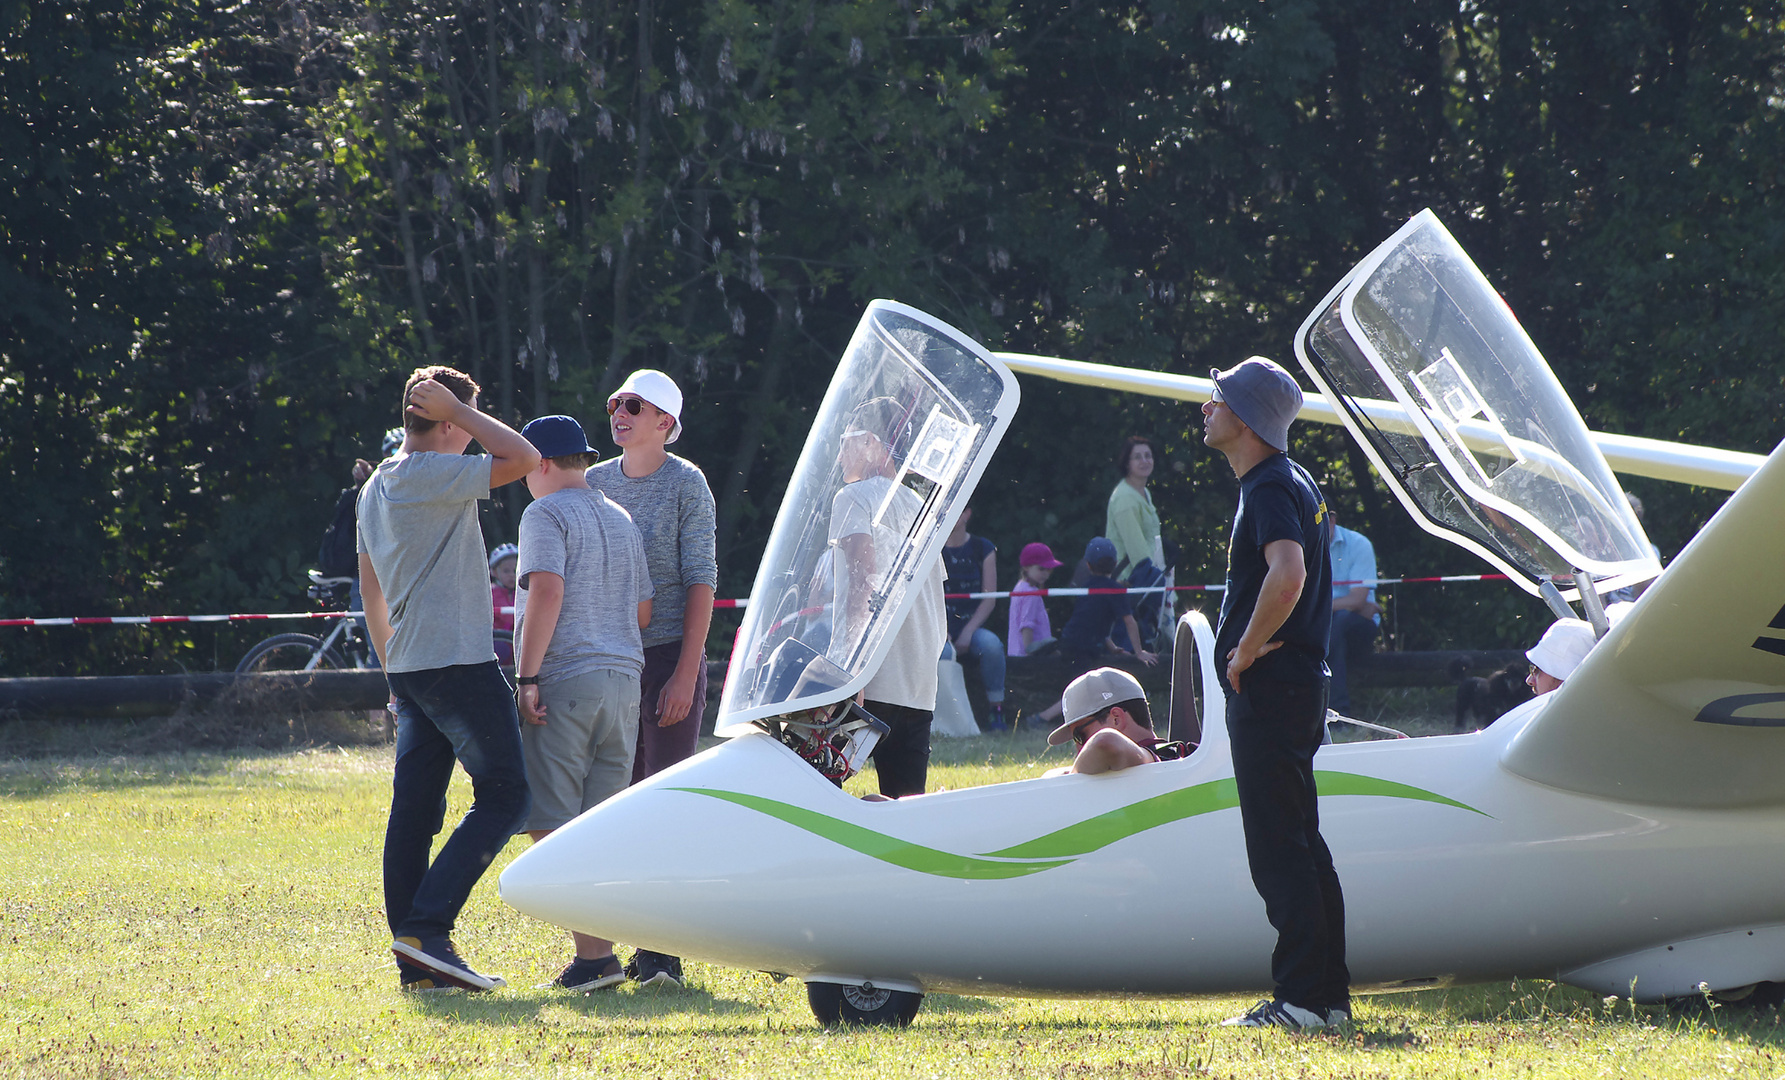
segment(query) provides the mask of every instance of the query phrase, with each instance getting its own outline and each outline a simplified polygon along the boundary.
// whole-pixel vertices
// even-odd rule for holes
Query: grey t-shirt
[[[654,596],[640,534],[626,511],[599,491],[571,488],[552,493],[529,504],[520,521],[517,583],[529,593],[534,572],[554,573],[564,580],[564,601],[538,674],[544,684],[601,670],[612,670],[640,676],[643,669],[643,647],[637,620],[637,605]]]
[[[625,476],[618,456],[592,466],[585,474],[588,482],[626,510],[642,536],[654,594],[652,618],[642,637],[646,648],[682,640],[687,589],[701,583],[717,589],[715,502],[702,471],[691,462],[672,454],[652,473],[639,479]]]
[[[839,541],[854,534],[872,537],[874,565],[871,582],[873,590],[880,591],[922,503],[909,488],[895,487],[889,478],[876,476],[843,486],[834,498],[829,533],[833,548],[833,660],[846,656],[859,632],[852,634],[848,628],[847,601],[850,574]],[[937,557],[930,573],[912,583],[917,596],[903,624],[898,628],[882,664],[865,689],[866,699],[925,711],[935,709],[939,660],[946,638],[943,561]],[[881,523],[876,527],[872,519],[889,493],[893,494]]]
[[[409,672],[494,661],[493,616],[489,595],[489,574],[477,512],[477,500],[489,497],[492,457],[423,452],[398,455],[380,463],[360,492],[357,505],[357,550],[368,555],[387,603],[393,633],[386,649],[386,671]]]

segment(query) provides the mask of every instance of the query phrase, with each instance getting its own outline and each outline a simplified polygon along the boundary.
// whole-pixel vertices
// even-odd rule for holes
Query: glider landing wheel
[[[871,981],[860,984],[843,984],[823,982],[807,982],[808,1002],[817,1020],[826,1027],[842,1024],[873,1026],[908,1026],[917,1014],[923,999],[923,994],[877,987]]]

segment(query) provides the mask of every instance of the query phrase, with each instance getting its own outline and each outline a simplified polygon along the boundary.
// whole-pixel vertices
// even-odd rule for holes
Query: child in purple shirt
[[[1052,570],[1062,565],[1044,542],[1033,542],[1023,548],[1019,557],[1020,580],[1013,588],[1010,598],[1007,655],[1012,656],[1027,656],[1054,639],[1041,591]]]

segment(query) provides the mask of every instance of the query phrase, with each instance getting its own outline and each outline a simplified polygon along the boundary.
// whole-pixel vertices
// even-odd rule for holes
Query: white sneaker
[[[1316,1030],[1328,1026],[1327,1016],[1284,1001],[1266,999],[1260,1001],[1252,1010],[1241,1016],[1224,1020],[1221,1026],[1258,1028],[1263,1027],[1278,1027],[1294,1031]]]

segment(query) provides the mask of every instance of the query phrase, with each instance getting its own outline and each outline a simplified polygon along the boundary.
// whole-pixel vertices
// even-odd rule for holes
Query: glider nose
[[[558,926],[575,927],[600,914],[590,908],[603,889],[617,884],[607,871],[616,866],[615,852],[602,850],[601,830],[576,830],[574,821],[521,853],[500,875],[498,888],[501,899],[522,913]]]

